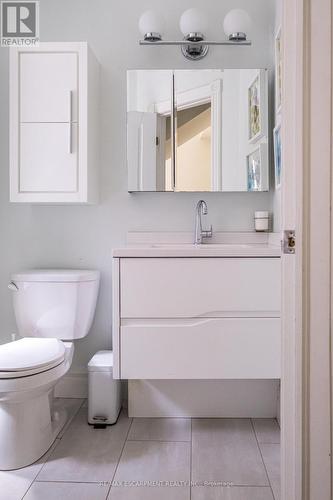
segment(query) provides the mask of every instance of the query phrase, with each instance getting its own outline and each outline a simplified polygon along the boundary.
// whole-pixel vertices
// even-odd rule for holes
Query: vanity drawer
[[[247,316],[258,317],[262,316],[279,317],[280,313],[280,258],[121,258],[120,263],[120,317],[125,318],[159,318],[196,317]]]
[[[280,378],[281,352],[280,320],[276,318],[218,318],[213,319],[149,320],[122,320],[121,332],[121,378],[128,379],[275,379]]]

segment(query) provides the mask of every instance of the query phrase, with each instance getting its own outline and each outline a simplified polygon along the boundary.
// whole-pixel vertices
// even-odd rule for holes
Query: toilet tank
[[[95,312],[99,286],[100,276],[99,271],[83,270],[60,270],[47,269],[43,270],[34,270],[13,274],[9,286],[12,292],[14,311],[19,334],[24,337],[34,337],[57,338],[63,340],[71,340],[85,337],[89,332]]]

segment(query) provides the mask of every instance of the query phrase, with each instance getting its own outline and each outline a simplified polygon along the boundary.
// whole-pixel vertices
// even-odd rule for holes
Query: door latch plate
[[[284,230],[283,247],[283,253],[286,254],[295,254],[296,246],[296,241],[295,230]]]

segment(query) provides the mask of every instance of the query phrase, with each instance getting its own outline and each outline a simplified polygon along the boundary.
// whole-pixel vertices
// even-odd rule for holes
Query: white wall
[[[154,112],[157,103],[165,103],[167,109],[171,112],[172,86],[172,71],[153,71],[148,73],[143,71],[135,71],[131,70],[127,72],[127,87],[128,91],[127,102],[127,111]]]
[[[73,41],[88,40],[101,64],[101,200],[98,206],[43,206],[9,204],[8,178],[8,49],[0,48],[0,263],[0,342],[10,341],[10,334],[16,330],[7,283],[12,272],[24,268],[43,266],[85,267],[101,269],[102,278],[96,316],[91,333],[87,338],[76,343],[73,371],[85,369],[87,360],[96,350],[111,347],[111,248],[124,244],[126,232],[130,230],[189,230],[193,228],[194,208],[199,195],[191,193],[143,193],[131,195],[127,193],[126,152],[126,69],[170,68],[183,69],[203,68],[272,67],[272,27],[274,23],[274,0],[238,0],[237,6],[246,8],[250,12],[254,25],[252,32],[253,46],[240,48],[214,47],[203,61],[189,62],[181,54],[178,47],[139,47],[137,21],[140,14],[145,8],[154,8],[165,13],[168,38],[179,38],[178,20],[184,9],[194,6],[203,7],[210,17],[209,38],[223,38],[222,21],[225,13],[235,5],[234,0],[214,0],[204,3],[198,0],[168,0],[167,7],[163,0],[123,0],[119,2],[108,0],[40,0],[40,32],[42,41]],[[215,230],[252,230],[253,211],[272,208],[273,193],[210,193],[205,195],[209,210],[209,218]]]

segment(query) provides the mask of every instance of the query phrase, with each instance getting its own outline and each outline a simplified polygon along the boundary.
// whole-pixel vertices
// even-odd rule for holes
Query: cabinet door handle
[[[72,90],[70,90],[69,93],[69,133],[69,149],[69,154],[72,154]]]

